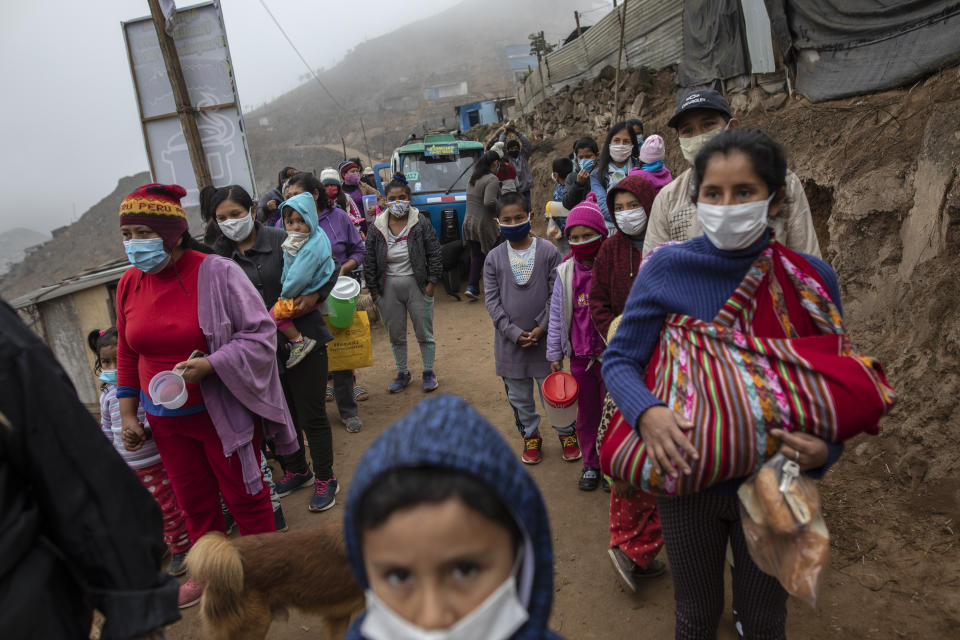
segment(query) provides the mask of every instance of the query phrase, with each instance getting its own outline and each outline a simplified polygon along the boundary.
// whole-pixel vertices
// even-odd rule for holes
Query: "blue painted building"
[[[497,123],[503,118],[496,100],[487,100],[489,101],[478,102],[462,105],[455,107],[459,130],[463,132],[468,130],[473,126]]]
[[[513,76],[514,80],[519,80],[525,76],[529,68],[538,68],[538,61],[536,56],[530,54],[530,44],[523,45],[509,45],[505,47],[505,52],[508,62],[509,68]]]

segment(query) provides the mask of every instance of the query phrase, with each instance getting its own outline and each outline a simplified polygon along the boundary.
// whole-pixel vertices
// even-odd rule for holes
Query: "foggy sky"
[[[0,232],[19,226],[44,231],[72,222],[74,204],[77,217],[115,188],[119,178],[148,169],[135,97],[120,23],[150,14],[146,0],[2,0],[0,4],[0,75],[5,96],[0,114]],[[455,5],[460,0],[444,0],[339,2],[334,0],[267,0],[267,4],[311,66],[331,68],[352,46]],[[241,102],[245,113],[301,84],[298,78],[307,71],[257,0],[220,0]],[[190,0],[177,0],[178,7],[184,8],[198,3]]]

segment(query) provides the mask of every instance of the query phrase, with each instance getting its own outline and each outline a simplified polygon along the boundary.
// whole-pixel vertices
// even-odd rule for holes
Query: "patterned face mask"
[[[391,215],[397,218],[403,218],[408,214],[411,202],[408,200],[396,200],[388,203],[388,210]]]

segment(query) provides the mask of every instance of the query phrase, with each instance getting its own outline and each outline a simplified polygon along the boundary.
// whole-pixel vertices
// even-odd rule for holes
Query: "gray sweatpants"
[[[424,371],[432,371],[434,366],[435,344],[433,333],[433,314],[434,300],[421,292],[414,276],[391,276],[386,278],[383,294],[378,300],[381,318],[388,332],[397,370],[401,372],[408,371],[407,356],[407,325],[406,318],[409,314],[420,348]]]
[[[541,407],[545,405],[542,390],[543,378],[511,378],[503,377],[506,392],[514,414],[516,427],[525,439],[538,434],[541,417],[537,411],[535,401],[533,388],[536,386],[540,396]],[[553,425],[553,429],[561,436],[572,435],[575,431],[575,422],[569,425],[563,426]]]

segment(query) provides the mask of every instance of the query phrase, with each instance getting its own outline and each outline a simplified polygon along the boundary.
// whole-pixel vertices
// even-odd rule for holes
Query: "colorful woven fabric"
[[[670,496],[690,494],[722,481],[751,474],[776,450],[776,442],[766,434],[773,428],[811,433],[833,442],[841,442],[860,433],[878,434],[878,421],[893,405],[897,397],[876,360],[856,353],[845,330],[842,318],[815,269],[801,256],[772,240],[712,323],[681,315],[668,315],[657,350],[647,369],[647,385],[669,408],[695,423],[688,435],[700,455],[690,476],[660,478],[653,470],[641,438],[617,413],[613,418],[600,450],[603,472],[645,490]]]

